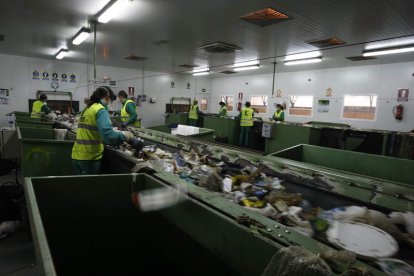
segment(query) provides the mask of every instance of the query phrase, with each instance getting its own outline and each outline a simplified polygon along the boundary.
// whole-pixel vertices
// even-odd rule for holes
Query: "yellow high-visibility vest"
[[[40,119],[43,112],[41,110],[44,104],[42,101],[38,100],[34,102],[32,108],[31,118],[38,118]]]
[[[197,107],[197,105],[192,105],[190,108],[189,115],[189,119],[191,119],[198,120]]]
[[[79,122],[77,132],[76,139],[74,145],[72,149],[72,159],[79,160],[98,160],[102,159],[104,149],[104,145],[98,130],[96,117],[98,112],[102,109],[106,109],[103,105],[99,103],[95,103],[85,110],[82,115]]]
[[[127,112],[126,107],[128,103],[133,103],[135,107],[136,109],[136,107],[135,103],[131,100],[127,100],[123,106],[121,110],[121,121],[124,122],[128,122],[129,120],[129,115],[131,115]],[[137,117],[137,122],[136,120],[133,124],[133,126],[138,127],[140,127],[140,123]]]
[[[253,126],[253,113],[254,113],[253,109],[246,107],[241,110],[241,115],[240,126]]]

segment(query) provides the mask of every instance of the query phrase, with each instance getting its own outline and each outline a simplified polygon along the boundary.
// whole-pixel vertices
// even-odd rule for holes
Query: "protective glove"
[[[134,138],[134,136],[132,132],[128,131],[122,131],[121,133],[125,136],[126,140],[127,141],[128,141]]]
[[[128,140],[128,144],[130,144],[134,149],[139,151],[140,150],[143,148],[144,144],[144,140],[143,140],[140,138],[135,138]]]

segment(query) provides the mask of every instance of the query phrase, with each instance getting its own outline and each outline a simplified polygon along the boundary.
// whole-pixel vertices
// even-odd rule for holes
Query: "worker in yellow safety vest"
[[[139,127],[141,126],[140,121],[138,118],[137,112],[137,108],[133,100],[126,98],[128,97],[127,93],[123,90],[122,90],[118,92],[118,98],[123,105],[121,110],[120,112],[122,124],[122,128],[124,128],[127,126]]]
[[[253,125],[253,121],[254,111],[250,106],[251,106],[250,102],[246,102],[245,104],[245,108],[242,108],[239,116],[240,120],[240,129],[239,146],[248,146],[248,141],[251,129]]]
[[[119,145],[126,141],[130,143],[134,136],[131,132],[127,131],[117,132],[113,130],[107,109],[110,102],[117,98],[109,87],[98,87],[90,97],[88,105],[82,113],[79,122],[76,137],[72,151],[72,158],[74,167],[76,173],[82,175],[99,174],[104,150],[104,144],[107,144],[115,146]]]
[[[47,96],[44,94],[40,94],[39,99],[40,100],[35,101],[32,106],[31,118],[39,118],[39,119],[43,116],[41,115],[46,115],[50,113],[50,111],[46,104]]]
[[[273,116],[273,118],[275,121],[279,121],[283,122],[284,120],[284,107],[280,104],[276,104],[276,110]]]
[[[218,113],[219,117],[227,117],[228,115],[228,111],[226,105],[222,100],[219,104],[220,106],[219,115]]]
[[[194,104],[190,106],[190,109],[188,114],[189,122],[190,126],[197,126],[198,116],[198,115],[202,113],[199,111],[198,102],[197,100],[194,100],[193,103]]]

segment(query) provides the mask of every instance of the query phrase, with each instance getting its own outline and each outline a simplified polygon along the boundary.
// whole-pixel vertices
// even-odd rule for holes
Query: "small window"
[[[354,119],[371,120],[375,119],[377,100],[377,96],[373,95],[360,95],[356,96],[350,95],[345,95],[344,100],[342,116],[345,119]]]
[[[234,97],[232,96],[221,96],[221,100],[220,101],[224,102],[226,105],[228,112],[233,111],[234,99]]]
[[[267,113],[268,97],[266,96],[252,96],[250,99],[251,107],[255,112],[256,113]]]
[[[208,102],[206,98],[202,98],[201,100],[200,109],[203,111],[207,111],[207,104]]]
[[[313,100],[313,96],[290,96],[289,113],[289,115],[298,116],[312,116]]]

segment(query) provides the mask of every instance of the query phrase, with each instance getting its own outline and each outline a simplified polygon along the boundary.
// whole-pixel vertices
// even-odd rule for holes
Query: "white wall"
[[[55,90],[51,88],[51,74],[55,72],[59,74],[59,86],[58,91],[67,91],[72,92],[73,100],[80,101],[80,109],[84,108],[83,100],[93,92],[93,66],[89,64],[75,63],[63,61],[31,58],[19,56],[3,55],[0,54],[0,88],[9,89],[10,93],[8,105],[0,105],[0,127],[8,126],[6,114],[15,111],[20,111],[29,112],[28,99],[34,99],[38,90]],[[102,81],[104,76],[110,77],[111,80],[117,81],[117,90],[123,90],[128,91],[129,86],[135,87],[135,95],[142,94],[142,89],[148,100],[151,97],[157,97],[157,102],[151,105],[148,101],[143,103],[138,109],[138,114],[142,118],[144,126],[150,126],[163,124],[164,120],[165,104],[169,102],[171,97],[189,97],[194,98],[204,87],[207,91],[205,94],[209,97],[211,90],[211,81],[207,78],[196,78],[188,75],[180,74],[173,74],[167,75],[155,72],[145,72],[144,87],[142,86],[143,82],[142,71],[137,70],[104,66],[97,66],[97,79]],[[68,76],[72,74],[76,74],[76,83],[69,82],[61,82],[60,75],[65,72]],[[33,80],[33,71],[38,70],[40,74],[40,80]],[[49,74],[49,80],[42,80],[42,74],[46,70]],[[117,101],[110,106],[114,109],[119,109],[120,105]],[[54,96],[47,96],[51,99],[63,99],[62,97]],[[170,82],[175,81],[175,87],[171,88]],[[190,89],[186,89],[188,81],[190,84]]]
[[[222,78],[212,79],[212,103],[218,103],[221,95],[234,95],[236,101],[239,92],[245,93],[243,102],[249,100],[251,95],[269,95],[269,104],[268,113],[261,116],[271,117],[275,110],[273,103],[289,102],[289,95],[314,95],[313,113],[312,117],[289,116],[286,109],[285,116],[286,121],[298,122],[313,121],[323,121],[343,123],[347,123],[354,127],[407,131],[414,129],[414,76],[414,63],[400,63],[394,64],[354,67],[282,73],[277,73],[275,80],[275,91],[279,89],[282,91],[282,98],[272,97],[272,74]],[[376,120],[372,121],[360,120],[347,120],[341,119],[343,98],[345,94],[357,95],[372,94],[378,95],[377,111]],[[400,121],[396,120],[392,113],[393,107],[398,104],[397,99],[397,92],[399,88],[410,88],[409,102],[404,102],[404,118]],[[329,113],[317,113],[317,104],[319,99],[330,99]],[[332,97],[325,97],[325,90],[330,87],[334,90]],[[218,112],[218,105],[213,105],[210,112]],[[237,111],[233,111],[231,115],[237,115]]]

